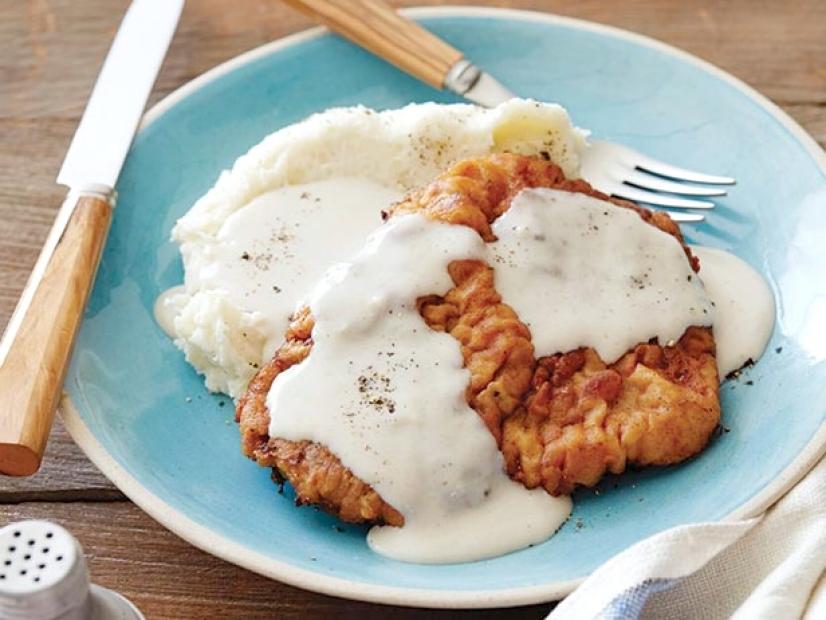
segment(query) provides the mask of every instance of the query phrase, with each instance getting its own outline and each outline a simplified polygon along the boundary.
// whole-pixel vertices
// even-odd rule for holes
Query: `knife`
[[[446,89],[484,107],[493,107],[515,96],[494,78],[466,59],[461,52],[410,20],[399,15],[383,1],[371,0],[283,0],[289,5],[320,21],[332,30],[437,89]]]
[[[183,0],[133,0],[114,39],[57,179],[58,183],[70,188],[0,343],[0,473],[25,477],[38,471],[51,426],[74,341],[107,235],[116,199],[114,187],[182,11]]]

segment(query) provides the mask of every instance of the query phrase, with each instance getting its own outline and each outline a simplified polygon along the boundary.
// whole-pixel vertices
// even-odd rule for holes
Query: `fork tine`
[[[711,209],[715,206],[713,202],[667,196],[643,190],[627,185],[613,187],[611,193],[621,198],[663,207],[680,208]]]
[[[701,222],[705,220],[705,216],[701,214],[692,214],[681,212],[677,212],[665,211],[671,218],[673,220],[677,222],[688,223],[694,223]]]
[[[635,152],[633,163],[637,168],[660,176],[678,180],[696,183],[715,185],[732,185],[736,183],[735,178],[714,175],[710,175],[674,166],[651,158]]]
[[[660,177],[654,176],[638,170],[630,171],[624,175],[625,183],[632,185],[641,189],[678,194],[689,196],[711,197],[716,196],[723,196],[728,193],[725,189],[718,187],[688,185],[667,180]]]

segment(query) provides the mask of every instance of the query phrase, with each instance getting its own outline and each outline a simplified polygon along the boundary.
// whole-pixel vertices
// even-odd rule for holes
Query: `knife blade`
[[[116,181],[154,83],[177,25],[183,6],[183,0],[134,0],[125,15],[107,56],[57,178],[57,183],[80,189],[88,185],[114,188]]]
[[[98,264],[110,223],[115,202],[114,187],[182,11],[183,0],[133,0],[124,17],[107,56],[57,179],[71,189],[60,209],[41,253],[0,343],[0,472],[12,475],[32,475],[39,468],[76,333]]]

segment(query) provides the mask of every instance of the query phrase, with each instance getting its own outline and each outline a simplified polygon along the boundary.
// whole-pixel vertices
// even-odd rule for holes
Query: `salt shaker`
[[[82,549],[77,540],[65,528],[47,521],[31,520],[10,524],[0,529],[0,620],[144,620],[144,616],[132,603],[118,593],[90,583],[89,575]]]

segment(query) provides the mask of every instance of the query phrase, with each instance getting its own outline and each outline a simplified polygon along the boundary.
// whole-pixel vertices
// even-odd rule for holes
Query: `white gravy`
[[[721,377],[762,353],[774,324],[774,302],[767,284],[746,263],[723,251],[694,247],[702,263],[702,280],[691,270],[680,246],[672,237],[644,223],[636,214],[583,195],[546,189],[524,190],[493,226],[498,241],[486,245],[472,229],[430,221],[420,215],[398,216],[366,238],[380,223],[380,211],[399,198],[397,192],[360,178],[339,178],[277,189],[257,198],[225,220],[216,243],[197,265],[187,265],[187,288],[222,290],[242,309],[271,321],[267,328],[280,339],[289,317],[300,302],[308,302],[315,319],[313,354],[278,377],[268,396],[271,436],[319,442],[329,447],[349,468],[405,516],[405,527],[373,527],[367,539],[376,552],[399,560],[428,563],[465,562],[499,555],[549,539],[571,512],[570,498],[553,498],[541,490],[528,490],[508,478],[494,439],[464,397],[469,380],[458,342],[450,335],[429,329],[415,306],[418,296],[445,293],[452,285],[446,266],[453,260],[474,258],[494,266],[497,290],[531,330],[537,357],[590,345],[609,363],[636,345],[655,337],[663,344],[678,339],[689,325],[714,325]],[[182,290],[178,286],[163,294],[156,303],[157,322],[172,336]]]
[[[399,192],[362,178],[343,177],[297,185],[287,186],[262,194],[227,218],[218,234],[218,242],[212,245],[199,264],[187,264],[186,281],[187,289],[215,289],[225,291],[243,312],[258,313],[272,323],[270,331],[280,341],[292,313],[330,266],[355,254],[362,246],[367,236],[381,224],[381,212],[402,196]],[[168,313],[157,318],[165,330],[172,324]]]
[[[678,339],[690,325],[712,325],[713,308],[701,281],[691,269],[680,244],[671,236],[646,223],[633,211],[615,207],[585,195],[549,189],[528,189],[516,196],[509,210],[494,223],[493,230],[498,239],[491,247],[497,290],[530,329],[537,357],[587,346],[593,347],[604,361],[611,363],[638,344],[655,337],[663,344]]]
[[[184,285],[180,285],[169,288],[159,295],[155,302],[153,310],[156,322],[169,337],[174,339],[176,336],[174,325],[174,321],[180,309],[178,303],[185,290]]]
[[[713,329],[717,350],[717,364],[721,381],[729,373],[738,369],[749,360],[756,361],[763,353],[773,330],[775,318],[775,307],[773,294],[762,276],[743,260],[728,252],[713,248],[692,246],[692,250],[701,262],[700,276],[715,307],[715,316]]]
[[[311,295],[309,304],[315,320],[312,355],[283,373],[272,386],[267,402],[271,416],[270,435],[296,440],[309,439],[326,445],[355,473],[405,516],[405,527],[375,527],[367,539],[373,550],[398,560],[433,563],[469,561],[498,555],[548,539],[564,521],[571,510],[570,498],[553,498],[541,490],[530,491],[506,477],[502,455],[481,419],[467,403],[465,395],[469,380],[458,342],[450,335],[429,329],[416,309],[417,296],[446,293],[452,286],[446,266],[455,259],[486,259],[486,245],[472,229],[430,221],[420,215],[399,216],[373,234],[364,249],[350,262],[331,268]]]

